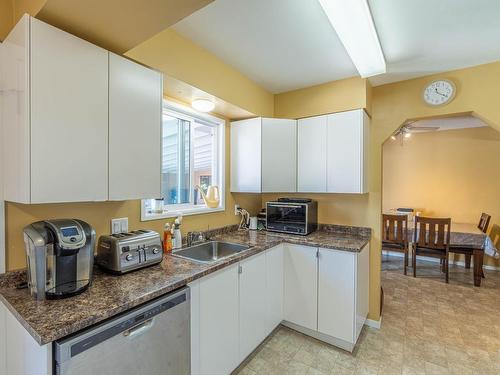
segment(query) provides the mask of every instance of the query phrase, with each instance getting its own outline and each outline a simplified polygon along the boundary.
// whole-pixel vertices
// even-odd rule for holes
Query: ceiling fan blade
[[[439,127],[435,127],[417,126],[409,126],[407,129],[410,131],[428,131],[437,130],[441,128]]]

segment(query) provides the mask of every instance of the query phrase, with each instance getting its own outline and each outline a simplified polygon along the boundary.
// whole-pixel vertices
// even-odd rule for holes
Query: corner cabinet
[[[368,164],[369,118],[363,109],[343,112],[298,120],[298,137],[297,146],[298,152],[297,156],[298,162],[298,192],[356,193],[368,193]]]
[[[284,260],[285,275],[284,306],[284,325],[310,336],[349,351],[353,350],[368,314],[369,293],[369,243],[359,252],[352,252],[330,249],[316,248],[300,245],[285,245]]]
[[[296,138],[296,120],[263,118],[255,118],[231,123],[231,192],[246,192],[250,193],[273,192],[296,192]]]
[[[3,147],[5,200],[23,203],[44,203],[98,201],[114,199],[159,197],[160,161],[160,149],[161,73],[144,74],[146,68],[115,55],[110,64],[108,51],[29,16],[24,15],[2,44],[1,79],[4,97],[2,114],[4,127]],[[128,177],[126,183],[120,171],[136,153],[142,155],[126,166]],[[156,141],[158,150],[151,151]],[[139,187],[134,181],[145,183]],[[151,141],[153,133],[158,137]],[[155,189],[148,188],[155,183]],[[143,197],[142,191],[149,193]]]

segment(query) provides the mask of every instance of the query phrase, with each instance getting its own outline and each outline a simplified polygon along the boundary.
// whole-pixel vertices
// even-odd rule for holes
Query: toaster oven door
[[[267,216],[267,229],[273,231],[289,233],[304,234],[306,233],[307,223],[307,205],[303,204],[283,203],[268,203],[266,208]]]

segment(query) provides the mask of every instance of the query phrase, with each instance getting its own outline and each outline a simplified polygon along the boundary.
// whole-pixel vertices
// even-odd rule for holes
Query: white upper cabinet
[[[327,116],[318,116],[316,117],[306,118],[298,120],[297,161],[297,192],[326,192],[327,182]]]
[[[368,159],[369,119],[364,110],[360,109],[351,111],[336,113],[327,116],[327,192],[332,193],[366,193],[368,190]]]
[[[231,141],[230,145],[231,153],[231,192],[244,192],[257,193],[261,192],[261,118],[255,118],[231,123]]]
[[[255,118],[231,123],[231,192],[250,192],[254,193],[267,192],[296,192],[296,120]]]
[[[108,52],[103,49],[31,17],[30,60],[30,98],[31,108],[30,119],[31,141],[31,203],[83,201],[101,201],[107,199],[108,127]]]
[[[262,118],[262,192],[296,192],[296,158],[297,126],[295,120],[281,119],[272,119]]]
[[[113,55],[110,67],[108,51],[31,17],[25,15],[6,38],[1,56],[2,78],[2,90],[4,94],[3,123],[4,194],[5,200],[23,203],[75,202],[158,197],[160,189],[161,74]]]
[[[117,200],[151,198],[157,198],[161,196],[161,147],[162,77],[160,73],[110,52],[109,59],[109,200]]]

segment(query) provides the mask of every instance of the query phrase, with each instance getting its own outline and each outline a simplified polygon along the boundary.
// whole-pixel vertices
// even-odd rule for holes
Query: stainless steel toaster
[[[99,266],[109,272],[117,274],[123,274],[141,268],[160,263],[163,257],[161,240],[159,233],[151,230],[137,230],[126,233],[122,233],[99,236],[96,261]]]

